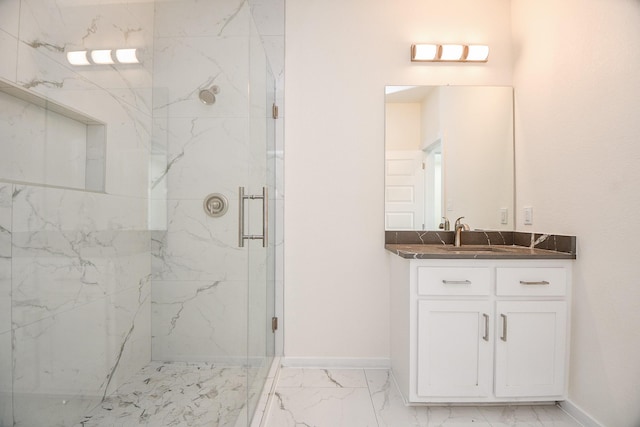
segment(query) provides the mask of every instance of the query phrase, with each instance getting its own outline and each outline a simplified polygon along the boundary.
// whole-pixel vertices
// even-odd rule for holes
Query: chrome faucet
[[[460,247],[461,245],[461,235],[462,231],[467,231],[469,230],[469,226],[467,224],[461,223],[461,219],[465,218],[463,217],[459,217],[455,222],[455,229],[454,246],[456,247]]]

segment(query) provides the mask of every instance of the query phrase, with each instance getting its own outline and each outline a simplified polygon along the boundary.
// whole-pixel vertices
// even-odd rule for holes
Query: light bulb
[[[417,44],[412,46],[412,61],[432,61],[436,59],[438,50],[438,46],[434,44]]]
[[[90,63],[87,58],[87,51],[75,51],[71,52],[67,52],[67,58],[68,62],[72,65],[90,65]]]
[[[111,50],[94,50],[92,51],[91,52],[91,57],[92,61],[96,64],[114,64],[114,62],[111,56]]]
[[[133,48],[126,49],[117,49],[115,53],[116,53],[116,58],[119,63],[128,64],[132,64],[140,62],[137,56],[137,49]]]
[[[442,45],[442,49],[440,57],[440,60],[445,61],[458,61],[462,59],[464,50],[464,46],[455,44],[449,44],[447,45]]]
[[[468,45],[468,51],[466,57],[466,61],[487,61],[489,52],[489,47],[485,45]]]

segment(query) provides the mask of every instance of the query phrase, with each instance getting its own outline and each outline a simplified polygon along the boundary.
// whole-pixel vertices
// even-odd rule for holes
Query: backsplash
[[[507,231],[464,231],[462,235],[462,245],[512,245],[557,251],[576,255],[576,237],[550,234]],[[433,244],[452,245],[454,241],[454,231],[385,231],[385,244]]]

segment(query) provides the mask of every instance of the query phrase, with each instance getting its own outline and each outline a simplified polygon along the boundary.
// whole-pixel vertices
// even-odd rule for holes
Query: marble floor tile
[[[405,406],[402,398],[388,370],[366,370],[366,376],[372,401],[378,422],[380,427],[413,427],[426,426],[429,420],[428,415],[428,408],[424,407],[409,406]]]
[[[319,388],[315,387],[295,388],[285,388],[277,390],[273,399],[268,423],[269,427],[325,426],[330,427],[374,427],[378,426],[372,406],[369,393],[366,388]]]
[[[492,427],[505,427],[509,426],[526,427],[575,427],[580,425],[578,422],[555,405],[535,405],[531,406],[525,405],[510,405],[508,406],[498,406],[480,407],[479,409],[482,414],[490,423]]]
[[[329,369],[281,368],[265,427],[293,427],[302,426],[327,427],[580,427],[579,423],[555,405],[457,406],[406,406],[388,370],[380,369]],[[170,363],[152,362],[124,384],[75,427],[138,426],[182,426],[237,427],[246,421],[246,369],[239,367],[221,367],[205,363]]]
[[[367,386],[364,370],[356,369],[318,369],[296,368],[283,367],[280,371],[278,383],[278,387],[287,388],[291,387],[342,388],[366,388]]]
[[[186,427],[203,426],[234,427],[238,416],[245,410],[246,388],[246,370],[241,367],[220,367],[206,363],[187,363],[177,362],[171,363],[151,362],[103,402],[76,427],[139,426],[175,426]]]
[[[322,369],[282,368],[278,382],[275,396],[272,400],[267,427],[311,426],[315,427],[364,426],[391,427],[551,427],[580,427],[579,423],[555,405],[456,406],[406,406],[389,371],[382,369],[360,369],[346,370]]]

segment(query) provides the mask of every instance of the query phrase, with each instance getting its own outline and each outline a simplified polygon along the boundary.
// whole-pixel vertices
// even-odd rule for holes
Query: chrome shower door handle
[[[268,247],[268,188],[264,185],[262,194],[263,212],[263,230],[262,237],[263,247]]]
[[[238,234],[239,242],[239,247],[244,247],[244,240],[262,240],[264,248],[268,246],[268,191],[267,187],[263,187],[262,195],[245,195],[245,191],[244,187],[239,187],[239,230]],[[262,199],[263,214],[262,235],[246,235],[244,229],[245,219],[244,217],[245,213],[244,204],[246,199]]]
[[[239,189],[239,229],[238,233],[239,243],[239,247],[244,247],[244,242],[245,238],[244,231],[244,199],[245,201],[244,187],[240,186]]]

